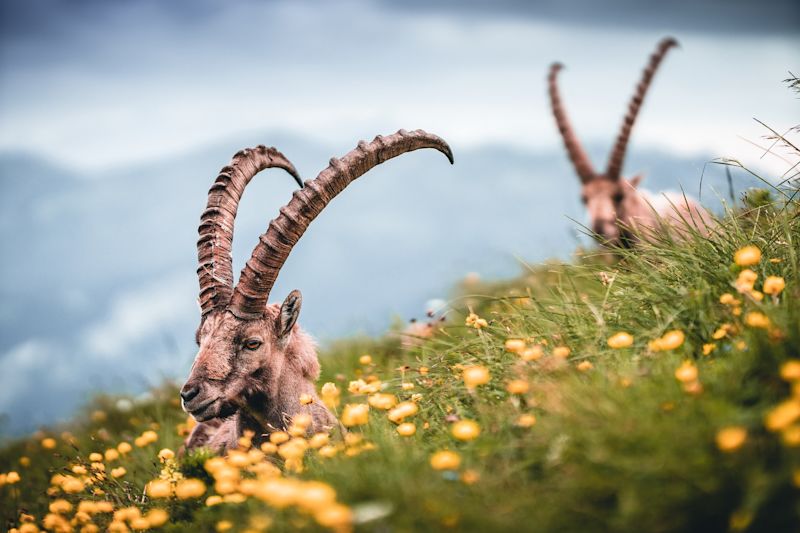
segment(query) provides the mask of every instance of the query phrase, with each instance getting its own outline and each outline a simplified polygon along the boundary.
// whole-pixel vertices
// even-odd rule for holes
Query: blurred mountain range
[[[4,251],[0,285],[0,430],[10,435],[61,419],[94,390],[137,391],[164,377],[184,378],[194,356],[193,334],[198,322],[195,233],[208,188],[219,170],[239,148],[263,143],[278,146],[307,180],[355,144],[338,150],[314,141],[279,132],[240,135],[172,158],[89,174],[67,170],[32,153],[0,153],[0,234]],[[562,151],[537,153],[497,145],[460,150],[456,145],[453,168],[439,153],[427,150],[405,155],[372,170],[333,202],[308,231],[286,263],[271,298],[279,300],[296,287],[305,295],[301,325],[322,342],[342,335],[383,332],[392,319],[422,316],[427,300],[449,296],[445,291],[469,271],[490,278],[517,274],[521,263],[568,256],[581,240],[579,222],[585,219],[578,192],[578,183]],[[652,191],[682,187],[694,197],[705,165],[702,203],[718,211],[729,190],[722,167],[706,164],[710,157],[684,158],[633,148],[627,169],[646,172],[645,186]],[[234,270],[239,271],[269,221],[289,198],[296,184],[280,169],[260,173],[247,190],[240,209],[234,251]],[[741,173],[733,174],[737,191],[754,184]],[[595,161],[604,162],[606,147],[589,147]]]

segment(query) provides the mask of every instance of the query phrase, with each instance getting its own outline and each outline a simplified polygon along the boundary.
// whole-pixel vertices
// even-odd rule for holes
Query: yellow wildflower
[[[554,348],[552,352],[553,356],[560,358],[566,358],[570,355],[571,351],[567,346],[559,346]]]
[[[372,357],[369,355],[364,354],[366,355],[362,355],[359,359],[359,363],[362,365],[368,365],[372,364]]]
[[[534,361],[540,359],[543,355],[543,347],[538,344],[523,350],[521,354],[519,354],[523,361]]]
[[[49,508],[50,513],[62,514],[66,514],[72,510],[72,504],[66,500],[62,499],[57,499],[50,503]]]
[[[708,355],[712,353],[717,347],[717,345],[713,343],[705,343],[704,345],[703,343],[702,351],[703,355]]]
[[[171,485],[168,480],[164,480],[158,479],[159,480],[154,480],[149,483],[146,488],[146,492],[150,497],[155,499],[160,498],[167,498],[171,495],[172,491]]]
[[[209,507],[216,505],[217,505],[223,502],[222,496],[218,495],[213,495],[208,497],[205,501],[205,505]]]
[[[161,450],[160,450],[158,454],[158,457],[162,463],[172,459],[175,457],[175,453],[170,449],[169,448],[165,448]]]
[[[743,269],[739,274],[735,283],[735,286],[738,292],[745,294],[753,291],[754,285],[758,277],[758,274],[752,270],[748,269]]]
[[[217,522],[215,527],[216,531],[221,533],[232,529],[233,528],[233,524],[231,521],[227,520],[221,520]]]
[[[675,372],[675,376],[677,380],[683,383],[688,383],[696,381],[698,377],[698,371],[696,366],[690,361],[686,359],[682,364]]]
[[[126,469],[124,467],[120,466],[121,467],[113,468],[111,471],[111,476],[114,478],[119,478],[123,476],[127,473]]]
[[[399,435],[408,437],[409,436],[413,436],[416,432],[416,428],[415,424],[408,422],[402,423],[397,426],[396,430]]]
[[[335,456],[338,452],[338,450],[335,446],[329,445],[325,445],[319,449],[318,454],[323,457],[328,458]]]
[[[321,397],[324,404],[331,409],[335,409],[339,404],[340,392],[334,383],[328,382],[322,386],[320,391]]]
[[[780,374],[781,378],[785,380],[790,382],[800,380],[800,360],[795,359],[791,359],[783,363],[780,368]]]
[[[509,381],[506,387],[507,391],[512,394],[524,394],[528,392],[529,388],[529,384],[526,380],[518,379],[514,379],[516,380]]]
[[[734,257],[735,263],[740,266],[751,266],[759,263],[762,255],[760,249],[754,245],[749,245],[741,248],[735,252]]]
[[[394,408],[390,410],[387,416],[389,420],[396,423],[400,423],[403,419],[416,414],[419,410],[417,404],[411,401],[403,401]]]
[[[774,407],[765,417],[765,427],[770,431],[781,431],[785,429],[795,422],[800,416],[800,401],[796,398],[792,398],[781,403]]]
[[[120,453],[117,449],[113,448],[109,448],[111,449],[107,449],[104,453],[104,456],[105,460],[109,462],[114,461],[118,459],[120,455]]]
[[[475,422],[471,420],[461,420],[452,425],[451,432],[456,439],[464,441],[470,441],[475,439],[481,434],[480,426]]]
[[[55,439],[53,438],[48,437],[41,440],[41,446],[45,449],[53,449],[56,447],[57,443]]]
[[[348,531],[353,520],[352,512],[350,508],[342,504],[336,503],[331,503],[314,512],[314,518],[321,526],[341,531]]]
[[[746,313],[744,320],[747,325],[751,327],[765,329],[770,326],[770,321],[768,317],[760,312],[754,311]]]
[[[320,448],[325,445],[329,444],[329,435],[326,433],[316,433],[309,439],[308,443],[310,448],[316,449]]]
[[[132,450],[132,446],[127,442],[122,442],[118,444],[117,449],[122,455],[124,455],[128,453]]]
[[[366,424],[368,421],[369,405],[365,404],[347,404],[344,408],[341,418],[342,423],[347,427],[351,427]]]
[[[521,414],[516,420],[515,425],[519,427],[526,428],[532,427],[536,422],[536,417],[531,414]]]
[[[180,499],[200,498],[206,491],[206,485],[202,480],[194,478],[186,478],[188,479],[183,479],[178,482],[175,488],[175,495]]]
[[[781,437],[782,442],[787,446],[793,447],[800,446],[800,425],[794,425],[787,428],[782,432]]]
[[[271,433],[269,438],[270,442],[277,445],[285,442],[289,440],[290,436],[286,432],[282,431],[277,431]]]
[[[660,339],[659,346],[661,350],[673,350],[679,347],[683,344],[685,337],[684,333],[680,330],[672,330],[665,333]]]
[[[461,456],[456,452],[445,450],[434,452],[430,459],[431,466],[436,470],[454,470],[458,469],[461,463]]]
[[[593,369],[593,365],[590,361],[586,360],[584,360],[577,365],[577,369],[582,372],[586,372],[592,369]]]
[[[301,405],[308,405],[314,402],[314,400],[312,396],[308,394],[304,393],[299,396],[299,401]]]
[[[713,340],[719,340],[723,338],[728,334],[731,329],[730,324],[722,324],[712,335]]]
[[[89,457],[89,461],[94,462],[102,462],[103,460],[103,455],[99,453],[93,452],[95,453],[90,453]]]
[[[144,517],[148,523],[150,527],[159,527],[165,524],[169,520],[169,516],[166,510],[158,508],[154,508],[149,511]]]
[[[519,339],[507,339],[504,344],[505,350],[512,353],[519,354],[526,349],[526,344],[523,340]]]
[[[718,431],[716,438],[717,447],[724,452],[731,452],[737,450],[743,445],[747,438],[747,430],[741,426],[729,426]]]
[[[386,410],[390,409],[396,405],[397,401],[396,397],[392,394],[377,393],[369,396],[368,401],[369,405],[377,409]]]
[[[490,375],[488,369],[483,366],[476,365],[474,366],[469,366],[464,368],[462,376],[465,384],[468,389],[472,389],[478,386],[488,383],[490,379]]]
[[[628,333],[624,332],[619,332],[608,338],[607,343],[608,346],[615,349],[625,348],[630,346],[633,344],[634,340],[633,336]]]
[[[777,276],[768,276],[765,280],[763,284],[763,292],[770,295],[777,296],[784,290],[785,286],[785,282],[784,278]]]
[[[478,316],[477,314],[470,312],[465,321],[465,325],[470,327],[474,327],[476,329],[480,329],[489,325],[486,320]]]

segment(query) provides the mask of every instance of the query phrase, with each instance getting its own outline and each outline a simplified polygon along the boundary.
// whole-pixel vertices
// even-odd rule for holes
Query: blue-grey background
[[[262,143],[279,147],[308,179],[363,138],[402,129],[425,128],[449,140],[458,162],[453,168],[437,153],[415,152],[377,168],[338,197],[311,227],[286,264],[272,296],[278,300],[295,287],[304,292],[303,326],[323,342],[346,334],[383,332],[392,319],[421,316],[429,299],[448,297],[448,287],[470,271],[489,278],[518,273],[520,260],[535,262],[553,256],[567,258],[578,242],[576,220],[584,220],[575,180],[549,113],[544,81],[548,65],[558,59],[569,67],[560,78],[569,113],[597,164],[601,165],[646,58],[663,35],[675,35],[683,46],[669,55],[655,81],[635,131],[626,170],[646,172],[650,190],[683,188],[696,196],[703,166],[715,157],[732,156],[774,180],[789,166],[780,153],[766,155],[752,144],[768,145],[753,115],[780,130],[797,123],[797,102],[781,82],[798,69],[800,10],[796,1],[500,1],[181,1],[21,0],[0,3],[0,265],[0,432],[15,433],[65,417],[94,390],[139,392],[163,377],[183,378],[194,356],[193,335],[197,320],[195,264],[196,227],[208,187],[219,170],[239,148]],[[259,175],[245,194],[237,224],[234,267],[238,272],[263,229],[294,190],[292,179],[276,170]],[[727,190],[720,167],[707,167],[702,201],[716,207]],[[747,184],[743,172],[734,172],[739,189]]]

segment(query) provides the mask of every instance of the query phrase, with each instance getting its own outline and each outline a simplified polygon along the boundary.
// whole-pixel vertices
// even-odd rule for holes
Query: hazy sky
[[[0,271],[0,428],[6,412],[15,431],[66,416],[89,390],[142,390],[163,376],[184,377],[194,355],[193,333],[196,326],[195,229],[213,173],[240,147],[262,143],[279,145],[306,176],[375,134],[422,127],[449,140],[458,163],[450,168],[440,155],[416,153],[370,172],[374,175],[338,198],[298,245],[277,282],[275,296],[302,287],[305,303],[301,324],[322,341],[347,334],[382,331],[391,318],[418,316],[426,299],[448,297],[448,288],[470,270],[487,277],[513,275],[522,260],[569,256],[583,208],[547,104],[545,77],[552,61],[563,61],[562,88],[568,111],[590,152],[599,157],[615,136],[625,108],[647,58],[662,37],[674,35],[682,45],[670,53],[656,77],[633,134],[629,172],[647,170],[649,186],[696,189],[704,164],[716,156],[732,156],[777,178],[789,164],[759,151],[741,138],[765,145],[754,116],[782,131],[798,123],[798,100],[781,81],[800,70],[800,3],[796,0],[645,1],[549,0],[267,1],[179,0],[0,0],[0,155],[2,246],[21,259],[3,262]],[[235,270],[240,269],[258,236],[294,185],[274,171],[249,186],[236,222]]]
[[[676,35],[682,46],[670,54],[654,84],[634,135],[634,143],[687,154],[733,155],[754,160],[759,154],[738,137],[759,141],[764,131],[751,120],[754,115],[779,129],[795,124],[798,107],[781,82],[798,65],[800,5],[797,1],[637,2],[552,1],[542,2],[316,2],[124,1],[120,2],[29,0],[3,3],[0,67],[0,149],[35,151],[77,169],[100,169],[142,159],[158,158],[249,129],[277,129],[300,133],[349,149],[355,139],[402,128],[426,128],[448,138],[455,147],[485,143],[511,143],[533,149],[549,149],[558,143],[545,96],[546,67],[556,59],[568,65],[561,79],[567,105],[580,134],[588,141],[610,142],[646,58],[662,35]],[[774,160],[776,173],[786,165]]]

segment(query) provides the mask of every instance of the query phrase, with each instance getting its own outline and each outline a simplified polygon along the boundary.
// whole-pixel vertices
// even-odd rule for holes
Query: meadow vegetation
[[[342,531],[796,531],[800,520],[800,210],[796,189],[780,187],[748,193],[740,206],[723,214],[711,236],[692,235],[679,243],[664,235],[610,260],[595,253],[578,253],[573,261],[529,267],[519,278],[498,282],[467,279],[456,288],[444,322],[431,329],[431,336],[402,344],[397,332],[381,338],[344,339],[323,349],[320,397],[337,415],[347,430],[307,436],[307,420],[297,417],[287,431],[272,433],[270,441],[255,449],[246,435],[225,459],[201,451],[180,457],[179,449],[192,424],[180,408],[176,385],[166,384],[144,400],[100,395],[70,423],[4,444],[0,454],[0,512],[3,527],[22,533],[49,531]]]

